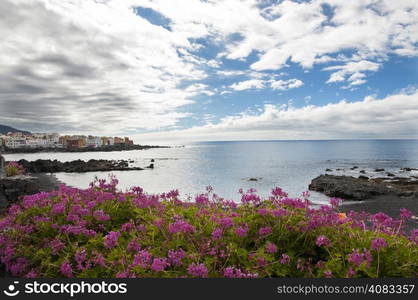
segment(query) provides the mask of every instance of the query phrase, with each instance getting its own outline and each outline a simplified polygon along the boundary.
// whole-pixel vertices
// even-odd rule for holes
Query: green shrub
[[[24,168],[16,162],[9,162],[5,167],[5,173],[7,177],[9,177],[24,174]]]

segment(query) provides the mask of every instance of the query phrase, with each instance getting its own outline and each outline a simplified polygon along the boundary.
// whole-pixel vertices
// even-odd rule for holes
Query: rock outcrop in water
[[[368,179],[367,177],[357,178],[350,176],[345,176],[327,175],[321,175],[312,180],[311,184],[309,186],[309,190],[320,192],[331,197],[336,197],[349,200],[363,200],[372,198],[381,195],[395,195],[399,197],[407,197],[418,198],[418,181],[413,178],[402,178],[396,177],[390,180],[386,178],[382,178]]]
[[[120,171],[143,170],[143,168],[135,167],[130,167],[128,161],[122,160],[98,160],[92,159],[88,161],[78,160],[67,162],[61,162],[57,160],[42,160],[41,159],[34,161],[20,160],[17,162],[25,168],[26,172],[33,173],[54,173],[58,172],[77,173],[89,172],[108,171]]]

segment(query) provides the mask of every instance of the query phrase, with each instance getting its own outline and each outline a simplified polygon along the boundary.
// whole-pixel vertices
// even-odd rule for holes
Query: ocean
[[[418,167],[418,140],[325,140],[323,141],[240,141],[195,143],[182,147],[164,148],[118,152],[51,153],[17,154],[4,155],[7,161],[16,160],[56,159],[62,161],[98,159],[134,160],[132,165],[142,167],[149,165],[151,159],[155,160],[155,168],[141,171],[118,171],[112,172],[119,180],[121,190],[140,185],[148,193],[160,193],[178,189],[184,198],[204,192],[206,186],[210,185],[218,195],[228,199],[239,200],[239,189],[255,188],[262,195],[267,196],[274,187],[278,186],[288,192],[291,197],[299,197],[307,188],[312,179],[330,169],[330,174],[341,174],[358,176],[360,170],[365,170],[368,177],[384,176],[385,172],[375,172],[375,168],[382,168],[398,176],[418,175],[417,171],[407,172],[399,169],[406,167]],[[92,172],[90,173],[56,173],[57,178],[68,185],[85,189],[95,176],[106,179],[108,172]],[[311,192],[311,200],[315,203],[326,203],[329,198],[319,193]],[[350,170],[352,166],[358,166],[358,169]],[[254,177],[258,181],[249,181]]]

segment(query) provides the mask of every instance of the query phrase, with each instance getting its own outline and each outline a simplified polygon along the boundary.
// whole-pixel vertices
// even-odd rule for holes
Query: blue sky
[[[2,80],[0,86],[0,123],[34,131],[56,131],[73,134],[130,135],[137,141],[162,141],[267,139],[409,138],[418,138],[418,4],[412,0],[391,1],[387,0],[315,0],[307,1],[223,0],[211,1],[189,0],[186,5],[180,0],[165,1],[161,0],[41,1],[5,0],[0,5],[0,11],[7,12],[0,30],[4,41],[0,46],[0,63]],[[6,28],[14,23],[13,32]]]
[[[343,88],[345,84],[325,84],[331,72],[321,71],[324,66],[318,66],[306,71],[298,65],[291,63],[285,68],[277,72],[270,72],[273,74],[288,73],[281,78],[297,78],[304,82],[304,85],[298,88],[280,91],[267,88],[263,89],[250,89],[242,91],[236,91],[219,96],[208,96],[204,95],[197,97],[197,103],[183,108],[187,111],[191,111],[197,115],[206,114],[214,114],[214,122],[230,114],[237,114],[250,108],[257,109],[267,103],[278,105],[291,103],[295,107],[302,107],[308,104],[323,105],[330,103],[336,103],[344,99],[348,101],[357,101],[369,95],[374,95],[379,98],[383,98],[388,95],[397,93],[406,88],[413,88],[417,86],[418,80],[418,58],[414,57],[393,57],[383,64],[380,70],[370,75],[366,84],[347,89]],[[214,89],[218,89],[246,79],[245,75],[222,78],[215,74],[202,82]],[[251,62],[236,64],[224,59],[221,70],[248,70]],[[187,119],[180,125],[186,127],[204,122],[204,119]],[[209,55],[203,57],[210,59]]]

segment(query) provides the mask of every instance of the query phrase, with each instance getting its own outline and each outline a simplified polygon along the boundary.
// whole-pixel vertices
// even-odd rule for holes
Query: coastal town
[[[133,141],[128,137],[110,137],[86,135],[61,135],[57,133],[36,133],[14,132],[10,132],[6,134],[0,135],[0,147],[8,149],[42,149],[40,148],[49,149],[73,149],[94,148],[98,148],[110,146],[130,146],[134,145]]]

